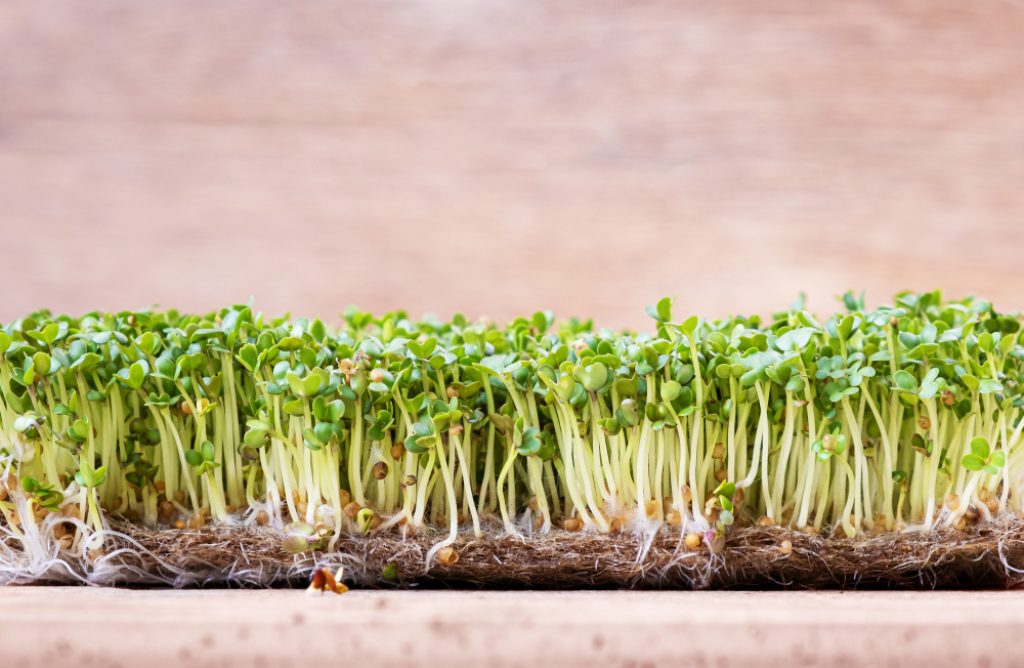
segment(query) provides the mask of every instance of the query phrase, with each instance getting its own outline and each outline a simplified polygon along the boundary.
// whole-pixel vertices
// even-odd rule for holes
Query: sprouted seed
[[[339,568],[336,573],[332,573],[328,568],[317,568],[312,574],[310,584],[306,591],[310,593],[318,591],[322,594],[326,592],[332,592],[336,594],[342,594],[350,590],[342,581],[344,570],[343,568]]]
[[[427,527],[448,532],[431,553],[443,564],[459,558],[452,543],[463,533],[481,537],[488,526],[506,533],[672,531],[690,548],[721,552],[733,527],[756,525],[851,537],[875,532],[967,527],[1023,512],[1024,351],[1020,319],[976,298],[944,301],[938,292],[897,294],[894,304],[866,310],[862,298],[844,294],[842,312],[820,320],[798,304],[769,318],[675,319],[667,297],[648,309],[656,324],[650,333],[613,332],[576,319],[557,323],[548,311],[498,327],[455,316],[448,322],[348,310],[339,329],[307,318],[268,318],[241,304],[204,315],[148,311],[59,316],[41,310],[0,328],[0,526],[7,537],[26,540],[54,512],[75,520],[58,525],[62,544],[87,545],[98,554],[113,517],[156,529],[257,525],[278,529],[286,553],[325,549],[340,537],[387,532],[410,536]]]

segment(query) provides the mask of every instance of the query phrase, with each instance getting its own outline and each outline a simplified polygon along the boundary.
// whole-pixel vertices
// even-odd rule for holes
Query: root
[[[102,554],[64,549],[51,536],[47,549],[29,554],[8,531],[0,542],[0,584],[61,584],[255,587],[305,585],[314,569],[344,567],[346,583],[364,587],[433,585],[469,587],[717,589],[736,588],[886,588],[1017,587],[1024,583],[1024,522],[1015,519],[962,531],[943,530],[909,533],[889,533],[853,538],[825,538],[776,527],[753,526],[733,529],[720,553],[712,554],[705,546],[689,551],[674,531],[663,529],[653,534],[606,534],[559,531],[523,538],[500,534],[500,527],[489,527],[481,538],[462,533],[452,546],[460,557],[448,566],[426,557],[446,534],[441,531],[425,531],[404,539],[396,534],[342,535],[335,551],[291,555],[282,548],[284,533],[269,527],[211,526],[199,529],[150,529],[115,523],[105,535]],[[397,579],[385,579],[385,567],[393,563],[398,567]]]

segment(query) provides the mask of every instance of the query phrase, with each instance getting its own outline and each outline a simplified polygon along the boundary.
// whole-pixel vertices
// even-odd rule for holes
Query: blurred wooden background
[[[502,318],[547,307],[617,326],[645,326],[644,306],[666,293],[678,297],[677,313],[769,312],[805,289],[819,311],[847,287],[865,288],[875,304],[899,289],[940,287],[955,295],[981,291],[1006,309],[1024,308],[1024,3],[1007,1],[889,0],[837,3],[790,0],[527,2],[516,0],[312,1],[6,1],[0,9],[0,321],[40,306],[72,311],[158,304],[196,309],[253,298],[262,309],[334,316],[346,305]]]

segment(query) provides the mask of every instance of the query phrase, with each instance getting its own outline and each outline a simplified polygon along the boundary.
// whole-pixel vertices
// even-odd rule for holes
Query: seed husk
[[[438,552],[437,557],[438,562],[445,566],[453,566],[459,559],[459,554],[453,547],[445,547]]]
[[[563,528],[568,531],[572,532],[576,532],[580,531],[583,527],[582,521],[576,518],[570,518],[563,521]]]

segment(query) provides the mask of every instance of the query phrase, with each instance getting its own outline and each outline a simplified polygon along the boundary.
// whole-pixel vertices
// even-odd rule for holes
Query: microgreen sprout
[[[38,311],[0,328],[0,471],[10,471],[22,483],[4,493],[21,493],[38,512],[77,511],[76,544],[87,534],[101,537],[110,517],[166,529],[186,516],[228,525],[250,521],[276,526],[288,553],[330,548],[339,538],[435,528],[449,532],[429,553],[443,564],[455,564],[459,534],[491,528],[515,535],[557,530],[603,533],[627,530],[675,531],[687,548],[720,551],[734,527],[757,524],[857,535],[903,528],[960,527],[964,516],[1023,513],[1024,349],[1019,319],[975,298],[945,301],[938,292],[897,294],[893,305],[867,310],[863,296],[843,295],[842,312],[820,320],[800,302],[770,317],[676,318],[669,297],[646,309],[655,322],[652,333],[612,332],[578,320],[559,322],[546,310],[500,327],[456,316],[449,322],[348,310],[339,329],[308,318],[269,318],[242,304],[203,315],[150,311],[88,314],[75,318]],[[32,516],[10,524],[15,533],[39,519]]]

